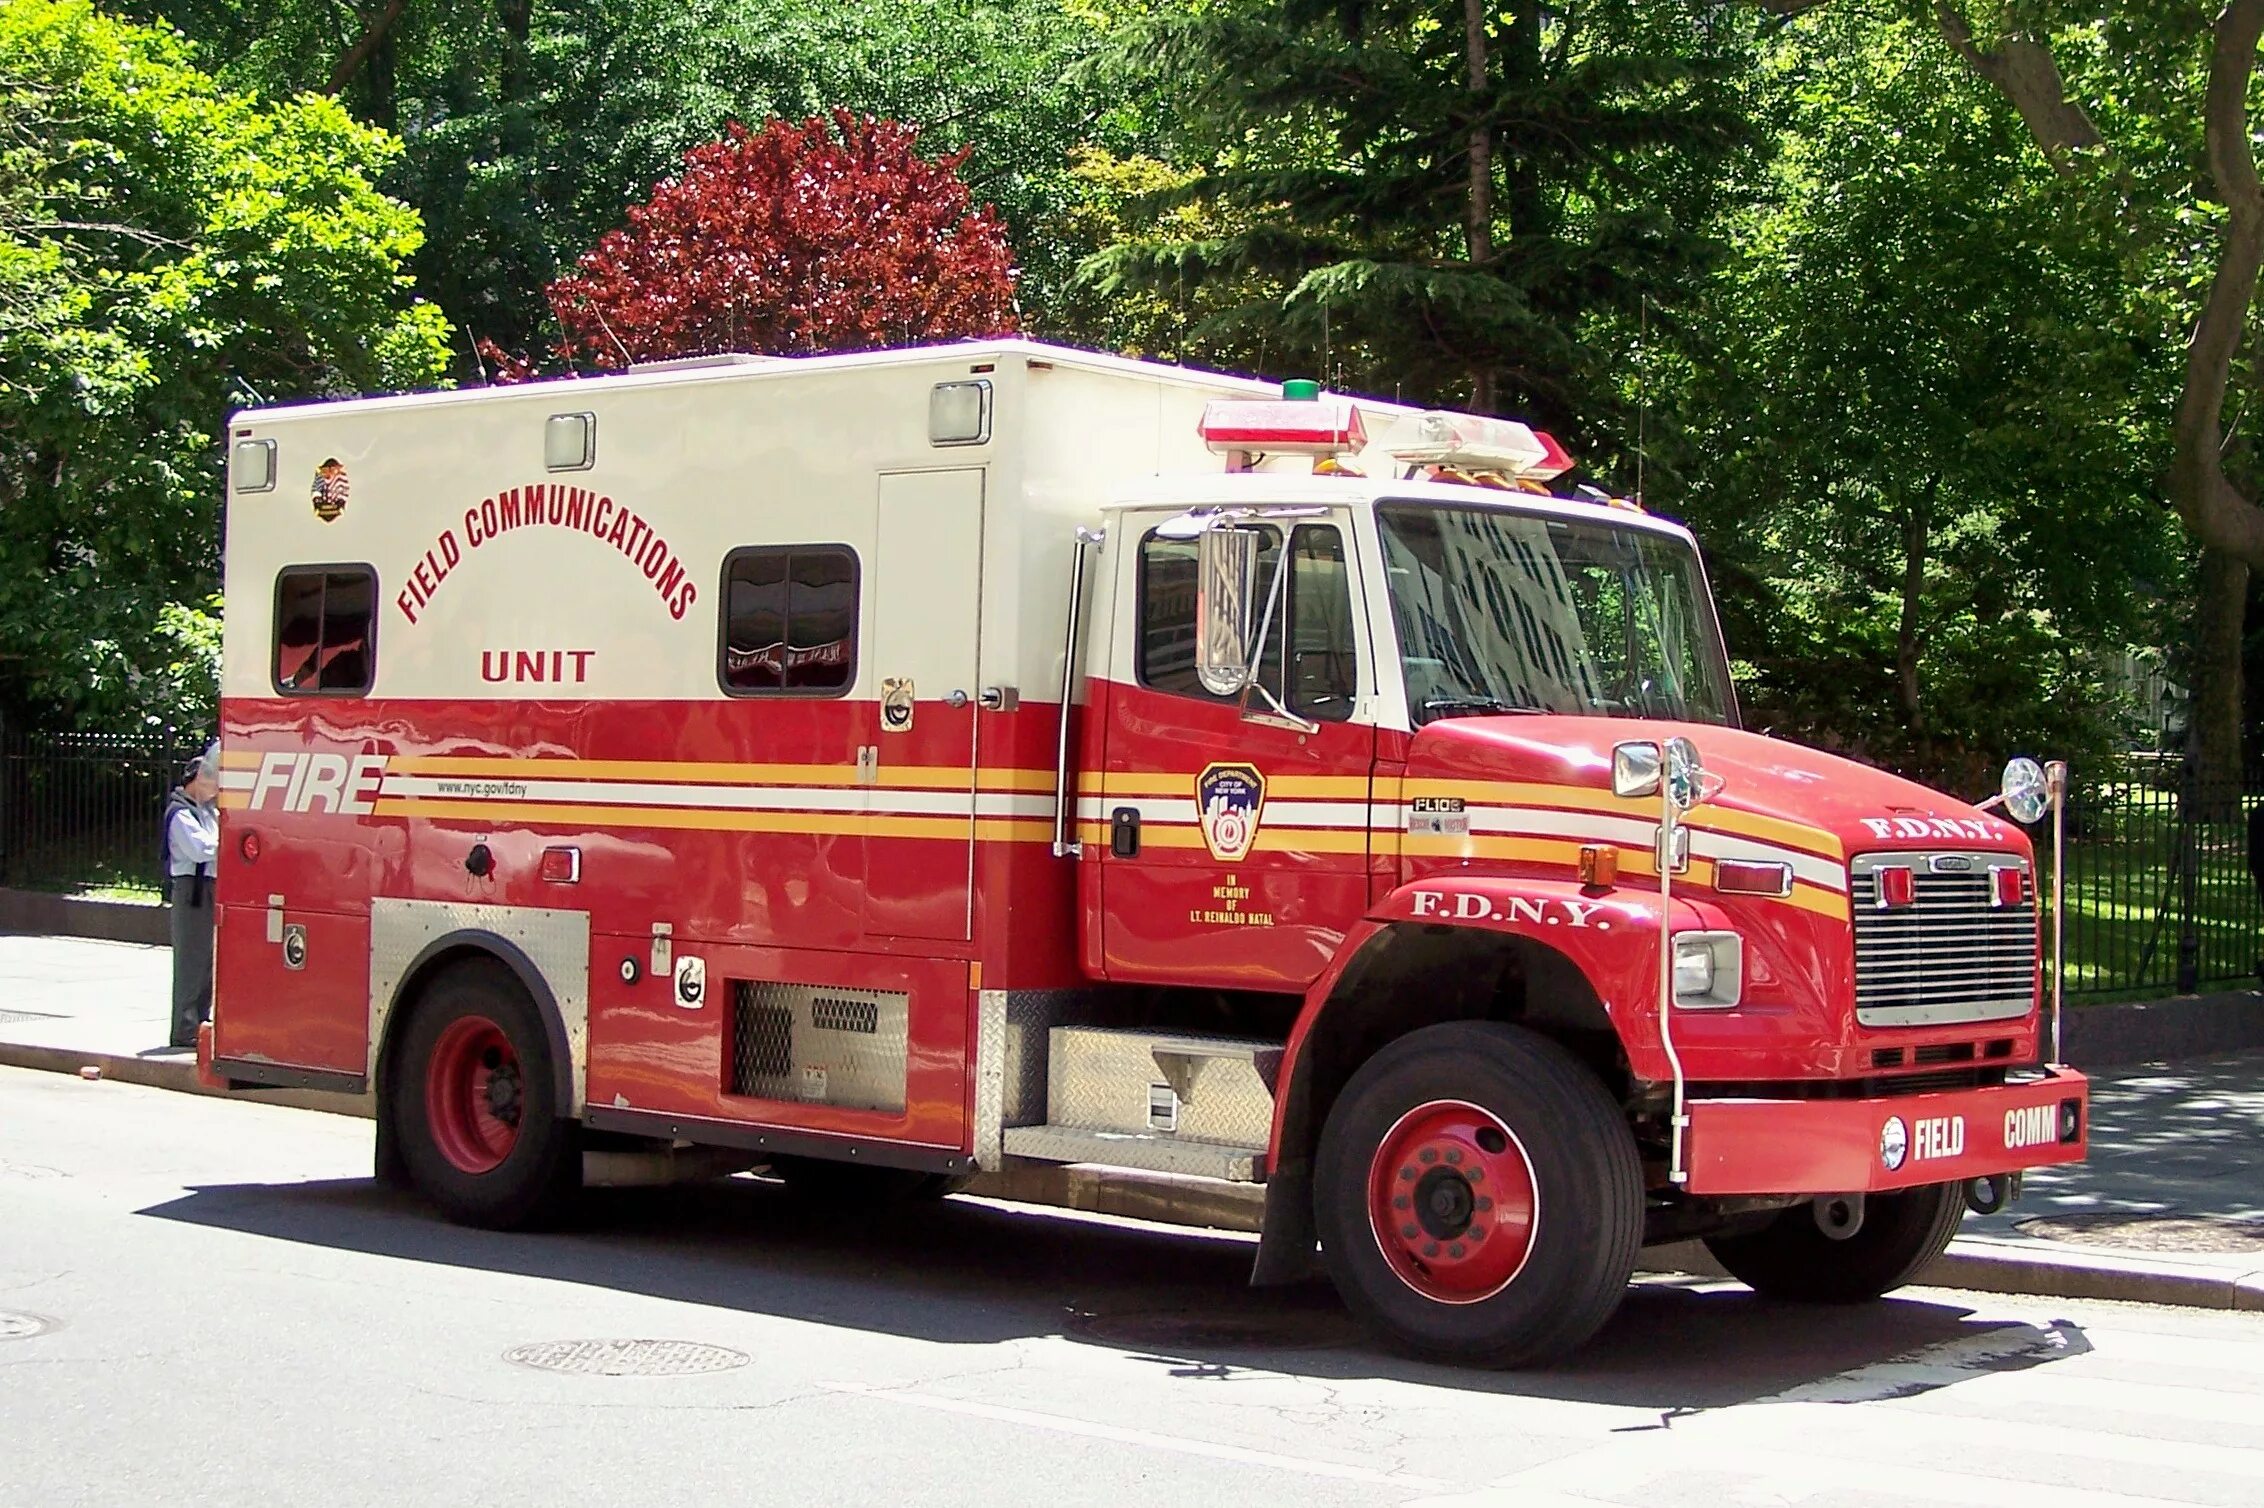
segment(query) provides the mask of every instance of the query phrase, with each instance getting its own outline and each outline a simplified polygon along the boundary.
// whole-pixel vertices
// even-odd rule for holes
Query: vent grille
[[[1998,1020],[2025,1016],[2034,1005],[2037,961],[2034,881],[2023,862],[2022,902],[2016,906],[1994,906],[1991,867],[2008,863],[2006,855],[1985,853],[1942,855],[1921,852],[1861,855],[1850,863],[1858,1021],[1865,1026],[1921,1025]],[[1904,866],[1914,870],[1914,904],[1883,910],[1877,905],[1878,869]],[[1969,866],[1961,871],[1936,869],[1936,858],[1961,859]]]
[[[755,1094],[764,1092],[765,1084],[785,1082],[792,1070],[792,1010],[787,1004],[761,998],[756,981],[732,981],[733,1019],[733,1048],[730,1093]]]
[[[876,1035],[879,1029],[879,1009],[876,1002],[828,996],[813,997],[811,1008],[811,1023],[814,1029]]]

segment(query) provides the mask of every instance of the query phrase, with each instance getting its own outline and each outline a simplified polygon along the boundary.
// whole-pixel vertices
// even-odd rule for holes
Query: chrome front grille
[[[2037,962],[2035,881],[2024,860],[1980,851],[1860,854],[1850,862],[1857,1020],[1864,1026],[1899,1026],[1991,1021],[2024,1016],[2034,1004]],[[1913,870],[1914,903],[1890,909],[1880,907],[1878,870],[1900,866]],[[2015,864],[2023,872],[2019,905],[1995,906],[1992,868]]]

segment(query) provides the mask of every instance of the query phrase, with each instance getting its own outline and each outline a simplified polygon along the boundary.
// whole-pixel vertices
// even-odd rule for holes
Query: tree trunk
[[[2238,811],[2242,769],[2242,650],[2250,566],[2222,550],[2204,548],[2198,573],[2192,697],[2189,706],[2188,746],[2194,765],[2194,792],[2200,820],[2230,820]]]
[[[1930,481],[1924,494],[1903,520],[1904,567],[1901,587],[1896,658],[1898,700],[1913,738],[1922,742],[1926,729],[1919,672],[1922,647],[1920,608],[1925,583],[1932,505],[1936,484]]]
[[[323,91],[326,95],[336,96],[348,85],[381,44],[387,47],[389,61],[391,30],[406,8],[407,0],[388,0],[381,12],[366,20],[364,32],[338,61]],[[387,106],[390,111],[391,78],[387,76]]]
[[[1493,260],[1492,135],[1488,118],[1488,5],[1485,0],[1464,0],[1467,72],[1467,98],[1471,116],[1467,152],[1466,242],[1469,265],[1475,270],[1489,266]],[[1471,368],[1472,406],[1479,413],[1492,413],[1496,404],[1494,371],[1483,363]]]

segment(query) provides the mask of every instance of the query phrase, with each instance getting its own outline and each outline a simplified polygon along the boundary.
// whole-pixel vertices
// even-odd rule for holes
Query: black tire
[[[560,1113],[547,1035],[538,1010],[516,978],[503,964],[485,960],[454,965],[418,996],[382,1097],[381,1113],[391,1122],[386,1129],[412,1184],[452,1222],[489,1229],[538,1228],[561,1220],[581,1188],[581,1126]],[[458,1023],[491,1023],[508,1047],[501,1060],[516,1067],[516,1104],[510,1146],[491,1167],[474,1170],[442,1148],[446,1131],[434,1124],[428,1087],[436,1070],[435,1053]]]
[[[1707,1248],[1730,1274],[1764,1296],[1804,1302],[1844,1304],[1870,1301],[1909,1282],[1947,1248],[1964,1216],[1961,1185],[1947,1182],[1866,1198],[1863,1225],[1852,1237],[1837,1241],[1819,1230],[1808,1203],[1786,1209],[1760,1230],[1741,1235],[1707,1238]]]
[[[795,1198],[836,1210],[880,1208],[942,1199],[965,1189],[972,1181],[972,1176],[925,1172],[820,1158],[780,1157],[772,1159],[769,1170]]]
[[[1505,1367],[1538,1364],[1563,1356],[1591,1338],[1621,1303],[1639,1251],[1644,1222],[1640,1157],[1621,1112],[1596,1078],[1561,1046],[1528,1030],[1502,1024],[1463,1022],[1425,1028],[1392,1042],[1356,1071],[1328,1114],[1315,1167],[1315,1218],[1327,1269],[1349,1310],[1389,1341],[1420,1356],[1457,1364]],[[1397,1222],[1399,1182],[1422,1161],[1432,1166],[1409,1191],[1435,1213],[1443,1197],[1450,1223],[1464,1197],[1503,1183],[1499,1169],[1513,1151],[1529,1181],[1534,1217],[1528,1228],[1500,1214],[1469,1214],[1465,1245],[1436,1230],[1451,1257],[1469,1253],[1471,1268],[1448,1275],[1424,1262],[1422,1248],[1384,1244],[1407,1225],[1385,1233],[1371,1217],[1371,1173],[1392,1193],[1373,1208]],[[1447,1163],[1407,1149],[1404,1139],[1443,1106],[1473,1107],[1509,1135],[1504,1149],[1500,1130],[1479,1125],[1498,1170],[1492,1184],[1467,1183],[1456,1193]],[[1486,1237],[1519,1239],[1530,1231],[1521,1261],[1490,1291],[1478,1266]],[[1477,1285],[1453,1296],[1449,1280]],[[1485,1217],[1503,1222],[1495,1230],[1479,1230]],[[1478,1199],[1472,1209],[1493,1210],[1490,1200]]]

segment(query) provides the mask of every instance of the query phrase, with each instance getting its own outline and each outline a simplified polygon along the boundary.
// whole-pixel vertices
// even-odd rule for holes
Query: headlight
[[[1879,1152],[1882,1165],[1889,1172],[1897,1171],[1904,1163],[1908,1149],[1908,1137],[1906,1125],[1899,1117],[1890,1116],[1882,1127],[1879,1146]]]
[[[1675,935],[1673,978],[1675,1005],[1685,1009],[1722,1009],[1734,1007],[1740,1003],[1742,984],[1742,940],[1735,932],[1684,932]]]

